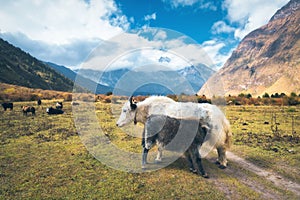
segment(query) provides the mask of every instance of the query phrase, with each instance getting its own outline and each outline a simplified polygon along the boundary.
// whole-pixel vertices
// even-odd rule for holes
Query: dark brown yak
[[[202,165],[201,158],[199,153],[199,149],[204,141],[205,137],[207,133],[207,127],[201,124],[199,120],[189,119],[177,119],[162,115],[152,115],[147,118],[144,129],[143,136],[143,141],[142,143],[143,147],[142,166],[144,169],[147,162],[147,157],[148,151],[152,148],[153,144],[157,144],[159,149],[162,148],[171,148],[168,150],[177,151],[181,151],[185,150],[185,156],[189,163],[190,171],[198,174],[205,178],[209,177],[206,173]],[[185,145],[190,144],[189,147]]]
[[[28,112],[31,112],[33,116],[34,114],[35,116],[35,108],[30,106],[24,106],[22,107],[23,115],[27,115]]]

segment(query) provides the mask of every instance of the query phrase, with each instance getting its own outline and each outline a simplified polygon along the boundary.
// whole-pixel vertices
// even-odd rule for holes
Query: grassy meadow
[[[287,199],[298,199],[296,195],[286,189],[277,187],[270,182],[240,167],[238,163],[229,162],[229,169],[221,170],[213,162],[216,157],[214,152],[208,158],[203,160],[204,167],[211,178],[205,179],[189,172],[187,164],[184,158],[180,158],[175,162],[167,167],[154,172],[140,173],[129,173],[110,168],[96,159],[88,152],[81,139],[74,123],[74,117],[70,102],[64,102],[64,115],[48,115],[45,111],[47,107],[55,105],[55,100],[44,101],[40,107],[36,106],[36,102],[15,102],[13,111],[0,111],[0,199],[268,199],[269,197],[256,188],[248,185],[254,183],[278,198]],[[250,106],[226,106],[226,115],[231,123],[233,132],[233,145],[231,151],[262,168],[275,172],[291,180],[300,184],[300,147],[299,143],[300,131],[300,107]],[[126,134],[119,128],[115,126],[116,120],[112,114],[110,103],[96,102],[96,115],[99,123],[105,135],[109,138],[110,142],[128,151],[141,153],[140,139]],[[21,105],[34,105],[36,109],[36,116],[22,116]],[[243,174],[247,181],[242,181],[239,174]],[[232,173],[236,170],[240,173]]]

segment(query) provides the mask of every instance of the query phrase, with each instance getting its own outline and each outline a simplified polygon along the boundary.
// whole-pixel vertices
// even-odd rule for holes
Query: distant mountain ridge
[[[74,81],[76,85],[81,87],[79,91],[90,91],[96,94],[105,94],[111,92],[116,92],[122,95],[134,94],[135,95],[156,95],[179,94],[183,93],[188,94],[195,94],[205,82],[215,71],[205,66],[188,66],[182,70],[158,71],[136,71],[125,68],[103,72],[94,70],[84,69],[75,72],[68,68],[54,63],[40,61],[29,54],[23,51],[19,48],[12,45],[0,38],[0,82],[31,88],[37,88],[47,90],[65,91],[70,92],[74,90]],[[124,76],[128,78],[127,88],[123,85],[118,83],[124,79]],[[130,87],[133,80],[137,80],[141,83],[134,88]],[[164,58],[163,62],[170,62],[170,58]],[[143,82],[143,80],[152,80],[152,82]]]
[[[124,82],[124,79],[134,80],[141,83],[140,87],[135,92],[135,94],[146,95],[152,94],[153,95],[166,95],[172,93],[178,93],[195,94],[208,79],[215,71],[203,65],[197,66],[189,66],[179,70],[161,71],[135,71],[128,68],[124,68],[102,72],[97,70],[89,69],[81,69],[77,71],[80,75],[90,79],[101,84],[115,89],[116,91],[123,90],[123,92],[127,91],[132,88],[126,88],[126,82]],[[143,85],[143,80],[153,80],[155,82]],[[172,87],[176,89],[172,92]]]
[[[74,82],[78,85],[88,90],[97,94],[105,94],[112,91],[113,89],[109,87],[98,83],[90,79],[79,75],[74,71],[64,66],[49,62],[45,62],[46,64],[55,70],[59,73],[62,74]]]
[[[267,24],[249,33],[241,42],[237,48],[232,54],[223,67],[213,76],[212,76],[199,92],[199,94],[206,94],[216,90],[208,89],[221,85],[226,95],[236,95],[240,93],[250,93],[255,96],[260,96],[267,92],[270,94],[282,92],[288,94],[292,92],[300,93],[300,19],[300,0],[291,0],[289,3],[276,12]]]
[[[210,68],[209,68],[204,65],[201,65],[196,67],[194,66],[189,66],[184,68],[177,71],[181,76],[186,78],[187,80],[191,85],[195,92],[196,93],[205,83],[215,72],[215,71]]]
[[[42,89],[62,91],[72,91],[73,87],[73,82],[64,76],[54,70],[41,61],[33,57],[29,54],[14,46],[10,44],[6,41],[0,38],[0,82],[21,86],[32,88],[37,88]]]
[[[76,73],[81,75],[92,80],[97,83],[105,85],[109,87],[114,88],[119,79],[125,74],[130,71],[128,68],[123,68],[119,69],[106,71],[103,72],[103,71],[92,69],[81,69],[75,70]]]
[[[49,66],[57,72],[64,75],[66,77],[73,81],[75,81],[76,77],[77,74],[72,70],[71,69],[64,66],[55,64],[56,63],[48,62],[44,62],[45,64]]]
[[[37,88],[47,90],[65,91],[69,92],[73,91],[74,82],[76,82],[76,87],[79,86],[86,89],[80,91],[90,91],[96,94],[105,94],[109,92],[116,92],[122,95],[134,94],[135,95],[156,95],[179,94],[183,93],[188,94],[195,94],[205,82],[215,71],[203,65],[195,66],[188,66],[183,69],[166,71],[136,71],[125,68],[103,72],[94,70],[84,69],[75,72],[68,68],[54,63],[40,61],[29,54],[23,51],[19,48],[12,45],[0,38],[0,82],[31,88]],[[123,88],[124,85],[120,84],[125,75],[128,79],[127,87]],[[133,88],[131,86],[132,80],[138,80],[140,84]],[[152,80],[152,82],[143,82],[143,80]]]

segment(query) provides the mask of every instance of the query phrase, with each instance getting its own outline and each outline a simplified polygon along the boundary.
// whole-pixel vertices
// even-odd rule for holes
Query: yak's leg
[[[219,168],[224,169],[227,167],[226,151],[226,148],[221,146],[219,146],[218,148],[217,146],[218,158],[216,162],[217,165],[218,163],[219,167]]]
[[[145,127],[142,134],[142,142],[141,144],[143,148],[142,157],[142,167],[144,170],[146,163],[147,165],[147,157],[149,149],[146,149],[145,146]]]
[[[157,156],[155,160],[156,163],[157,161],[157,163],[162,161],[162,154],[163,148],[161,143],[157,142],[158,150]]]
[[[149,123],[146,122],[144,129],[143,136],[143,142],[144,148],[149,149],[147,150],[151,149],[155,140],[153,138],[151,134],[151,130],[149,134],[149,127],[150,127]]]
[[[145,166],[147,163],[147,157],[149,149],[143,148],[142,159],[142,169],[147,168]]]
[[[142,157],[142,167],[144,170],[146,163],[147,165],[147,155],[149,150],[145,148],[145,127],[142,134],[142,140],[141,144],[143,148]]]
[[[202,163],[200,155],[197,147],[191,147],[188,149],[191,159],[192,157],[193,166],[195,167],[198,174],[205,178],[209,178],[209,177],[205,171],[202,165]]]
[[[194,167],[192,159],[188,150],[185,152],[185,156],[187,159],[189,164],[189,168],[190,172],[195,173],[197,172]]]
[[[147,156],[149,151],[152,147],[155,141],[155,140],[150,134],[150,138],[149,135],[149,123],[146,123],[144,129],[142,143],[143,148],[142,159],[142,167],[144,170],[146,163],[147,165]]]

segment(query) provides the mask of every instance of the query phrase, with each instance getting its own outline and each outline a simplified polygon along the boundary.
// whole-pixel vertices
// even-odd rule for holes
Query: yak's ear
[[[135,104],[133,101],[133,96],[131,96],[129,100],[131,109],[134,110],[137,108],[136,102]]]
[[[136,104],[131,104],[131,109],[134,110],[138,107],[137,106]]]

